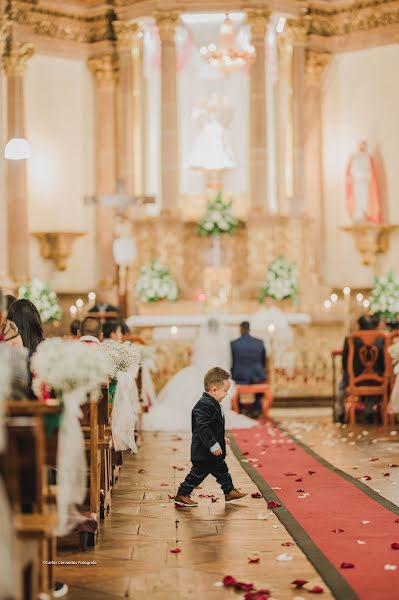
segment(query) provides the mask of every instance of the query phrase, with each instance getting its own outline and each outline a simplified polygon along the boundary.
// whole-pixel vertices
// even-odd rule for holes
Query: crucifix
[[[128,291],[127,286],[129,269],[134,262],[136,257],[136,247],[131,229],[131,223],[127,215],[127,211],[129,207],[140,207],[146,205],[155,204],[156,200],[154,196],[144,195],[130,195],[126,190],[125,183],[121,180],[117,180],[116,185],[116,190],[114,194],[101,194],[83,197],[85,205],[94,205],[103,207],[116,208],[115,217],[113,225],[114,229],[113,255],[117,268],[118,303],[120,312],[124,317],[127,316],[128,302]]]

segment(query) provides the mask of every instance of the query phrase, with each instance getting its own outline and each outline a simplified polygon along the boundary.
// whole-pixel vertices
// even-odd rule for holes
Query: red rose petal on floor
[[[170,552],[173,553],[177,554],[182,552],[182,550],[181,549],[177,547],[178,548],[171,549]]]
[[[270,592],[266,591],[258,590],[259,591],[251,592],[247,592],[244,596],[244,600],[269,600],[270,596]]]
[[[316,472],[314,471],[309,470],[308,473],[310,475],[316,474]]]
[[[309,582],[306,580],[297,579],[293,581],[292,580],[291,585],[293,585],[298,589],[304,586],[304,585]]]
[[[399,543],[392,543],[391,546],[392,549],[399,550]]]
[[[383,476],[384,477],[389,477],[390,475],[390,473],[386,472],[388,473],[384,473]]]
[[[138,472],[140,474],[142,474],[147,473],[146,469],[139,469]]]
[[[211,500],[212,503],[214,503],[218,502],[219,498],[215,497],[212,497]]]
[[[168,498],[174,500],[175,498],[176,497],[168,494]]]
[[[377,457],[373,457],[369,459],[371,462],[377,461],[380,459]]]
[[[287,547],[293,546],[296,545],[292,542],[288,541],[289,542],[285,542],[281,544],[282,546]]]
[[[345,531],[342,529],[335,529],[331,531],[334,533],[341,533]]]
[[[397,519],[395,519],[395,523],[399,523],[399,518]]]
[[[260,558],[258,557],[254,558],[248,558],[248,562],[251,564],[256,564],[260,562]]]
[[[315,586],[307,591],[309,591],[311,593],[323,593],[323,588],[319,586]]]
[[[295,451],[297,449],[295,447],[291,447],[287,450],[291,451]]]
[[[273,501],[269,502],[267,504],[268,509],[269,508],[274,508],[281,507],[281,504],[277,503]]]
[[[398,464],[389,464],[388,466],[391,468],[395,468],[399,466]]]
[[[262,494],[259,492],[253,492],[251,495],[252,498],[262,498]]]
[[[340,566],[340,568],[345,569],[353,568],[356,566],[352,563],[346,562],[342,562]]]
[[[226,587],[232,586],[236,584],[236,580],[234,577],[230,576],[225,576],[223,579],[223,585]]]
[[[297,476],[297,474],[295,473],[287,472],[289,473],[284,473],[285,476]]]
[[[236,590],[247,591],[251,591],[255,589],[253,584],[252,583],[248,583],[242,582],[237,581],[234,586]]]
[[[302,489],[298,489],[297,492],[299,493],[303,493],[306,491]]]
[[[167,487],[170,485],[166,483],[161,483],[161,487]]]
[[[303,478],[299,478],[294,481],[296,482],[302,482],[303,480]]]
[[[371,477],[368,475],[364,475],[362,478],[362,479],[367,480],[371,480]]]
[[[202,486],[198,486],[194,489],[202,489]]]

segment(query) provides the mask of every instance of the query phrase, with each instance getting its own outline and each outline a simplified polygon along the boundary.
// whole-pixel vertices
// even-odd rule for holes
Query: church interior
[[[393,0],[0,0],[0,538],[0,600],[116,600],[120,598],[167,600],[306,600],[315,594],[340,600],[393,600],[399,580],[399,473],[399,380],[399,342],[395,339],[399,328],[399,219],[397,159],[399,84],[394,76],[399,63],[399,5]],[[190,445],[196,434],[195,407],[203,393],[221,412],[227,447],[215,436],[237,488],[247,496],[230,503],[219,472],[182,494],[182,479],[191,475]],[[228,381],[223,399],[209,393],[204,374],[216,367],[229,375],[215,374],[217,391]]]

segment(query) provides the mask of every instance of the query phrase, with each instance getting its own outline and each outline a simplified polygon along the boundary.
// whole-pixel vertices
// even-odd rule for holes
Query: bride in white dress
[[[218,320],[211,318],[208,322],[202,325],[197,339],[194,345],[191,365],[184,368],[172,377],[159,394],[157,403],[153,405],[149,412],[143,415],[142,430],[173,431],[191,431],[191,413],[194,406],[201,396],[204,390],[203,385],[204,376],[208,369],[218,366],[230,372],[230,349],[229,340],[225,328]],[[258,425],[257,421],[236,413],[231,408],[232,389],[223,403],[225,415],[226,429],[248,428]]]

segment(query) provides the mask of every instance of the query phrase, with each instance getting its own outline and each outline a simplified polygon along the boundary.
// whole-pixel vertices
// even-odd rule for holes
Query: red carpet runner
[[[266,500],[281,503],[281,508],[272,509],[317,570],[338,600],[392,600],[399,597],[399,550],[391,549],[391,544],[399,541],[399,509],[364,484],[335,468],[304,445],[293,440],[275,425],[269,424],[246,430],[236,430],[232,432],[232,449],[245,469],[259,488]],[[341,568],[342,563],[351,563],[354,568]],[[272,490],[272,486],[282,489]]]

